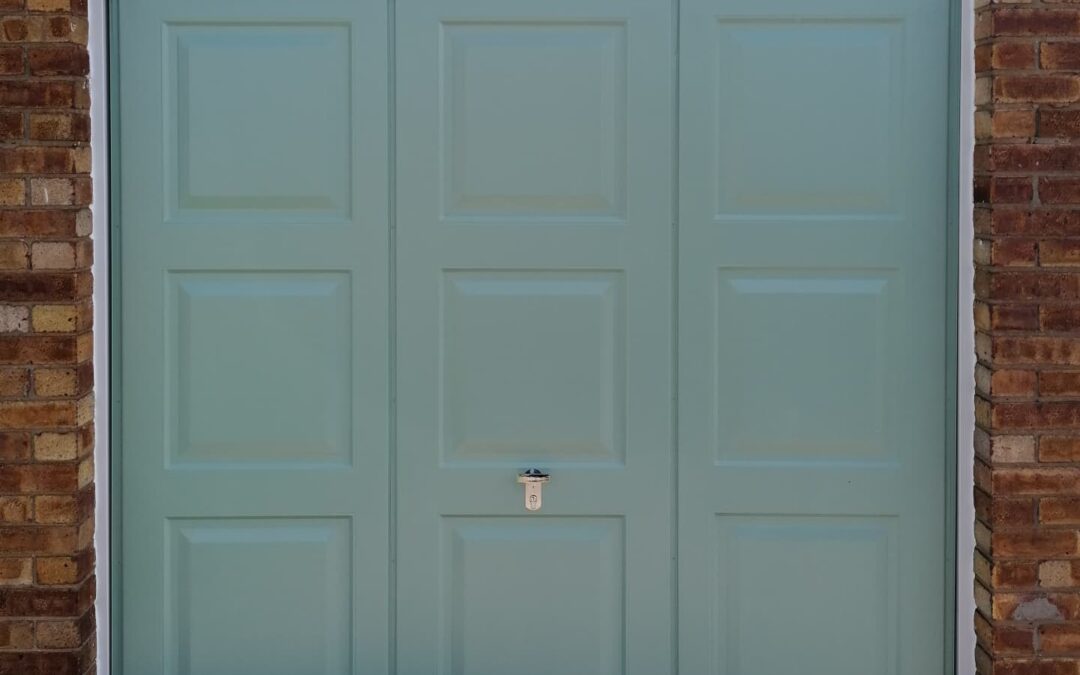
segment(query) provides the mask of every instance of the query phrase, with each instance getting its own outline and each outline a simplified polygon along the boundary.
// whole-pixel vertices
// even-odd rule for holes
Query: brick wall
[[[976,407],[976,574],[978,669],[984,675],[1077,675],[1080,671],[1080,182],[1080,10],[1071,4],[1034,1],[1021,4],[984,4],[976,9],[976,93],[975,214],[977,394]]]
[[[84,673],[94,668],[93,477],[92,336],[91,283],[89,114],[86,0],[0,0],[0,675]]]

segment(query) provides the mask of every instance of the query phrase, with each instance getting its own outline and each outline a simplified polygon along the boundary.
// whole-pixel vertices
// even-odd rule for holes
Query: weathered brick
[[[1061,592],[1044,592],[1042,593],[998,593],[993,598],[992,618],[1028,622],[1052,620],[1071,620],[1080,617],[1080,595]]]
[[[1010,330],[1021,331],[1037,330],[1040,325],[1039,305],[994,305],[990,310],[990,326],[993,330],[1004,331]]]
[[[21,428],[68,426],[73,425],[75,421],[75,404],[67,401],[45,401],[41,402],[31,401],[29,402],[0,402],[0,427]]]
[[[1039,461],[1051,463],[1060,462],[1080,462],[1080,437],[1068,436],[1043,436],[1039,442]]]
[[[994,662],[991,671],[981,666],[978,672],[982,675],[1078,675],[1080,671],[1077,666],[1077,662],[1073,660],[1042,660],[1022,659],[1018,660],[1000,659]]]
[[[78,520],[77,499],[72,495],[43,495],[34,498],[34,521],[41,524],[76,524]]]
[[[1058,332],[1080,330],[1080,306],[1050,306],[1041,308],[1039,322],[1043,330]]]
[[[78,480],[77,467],[70,464],[9,464],[0,466],[0,492],[24,494],[45,492],[56,493],[75,492],[78,488]]]
[[[76,559],[72,557],[50,557],[44,558],[40,557],[35,560],[35,572],[36,580],[40,583],[50,585],[66,585],[75,583],[79,577],[79,567]]]
[[[18,206],[23,205],[26,201],[26,184],[24,180],[17,178],[0,178],[0,206]]]
[[[1080,468],[1022,468],[1004,467],[993,470],[993,489],[995,495],[1049,495],[1070,493],[1080,495]]]
[[[65,553],[74,550],[75,532],[74,528],[66,527],[51,527],[21,526],[19,527],[0,527],[0,552],[7,554],[52,554]]]
[[[87,50],[80,46],[67,46],[37,47],[27,49],[27,60],[30,74],[48,76],[86,76],[89,71],[89,59]]]
[[[1038,130],[1040,136],[1055,137],[1080,137],[1080,110],[1063,110],[1045,109],[1039,111],[1039,119]]]
[[[32,622],[24,620],[6,620],[0,622],[0,650],[23,650],[32,648],[34,644],[34,626]]]
[[[1073,42],[1062,42],[1055,41],[1042,43],[1040,47],[1040,63],[1042,68],[1048,70],[1075,70],[1080,69],[1080,44]]]
[[[41,398],[74,396],[80,393],[77,369],[71,368],[63,368],[59,369],[51,368],[39,368],[34,370],[33,383],[34,394]]]
[[[30,379],[29,369],[18,367],[0,367],[0,397],[6,398],[21,397],[25,397],[28,391],[28,386]]]
[[[0,241],[0,269],[9,270],[17,270],[29,268],[29,250],[25,243],[18,241]]]
[[[1049,75],[1000,75],[993,79],[993,95],[995,102],[1006,103],[1072,103],[1080,100],[1080,79],[1073,76]]]
[[[1046,371],[1039,374],[1039,393],[1048,396],[1080,396],[1080,371]]]
[[[1080,538],[1075,530],[1026,530],[1020,531],[995,532],[992,541],[992,552],[995,556],[1010,557],[1036,557],[1041,558],[1071,556],[1080,554]]]
[[[1043,562],[1039,566],[1039,584],[1044,587],[1051,588],[1065,588],[1073,586],[1080,586],[1080,560],[1055,560]]]
[[[28,331],[30,324],[29,319],[30,315],[30,311],[28,307],[19,305],[0,305],[0,333],[24,333]]]
[[[1052,497],[1040,500],[1039,509],[1039,519],[1041,523],[1052,525],[1080,525],[1080,498]]]
[[[997,8],[992,11],[992,31],[995,36],[1062,36],[1080,34],[1080,12],[1073,10],[1051,10],[1020,8]]]
[[[1048,654],[1061,654],[1073,652],[1080,652],[1080,624],[1050,624],[1039,627],[1039,642],[1042,652]]]
[[[25,585],[30,584],[33,578],[32,571],[32,559],[25,557],[2,557],[0,560],[0,586]],[[4,528],[0,528],[1,533]],[[0,550],[4,550],[1,546]]]
[[[8,111],[0,111],[0,141],[11,141],[23,138],[25,134],[24,115],[18,111],[6,110]]]
[[[1017,337],[1003,336],[993,340],[992,354],[995,361],[1003,365],[1038,364],[1050,362],[1066,365],[1080,365],[1080,339],[1064,337]]]
[[[1043,177],[1039,179],[1039,195],[1044,204],[1067,204],[1080,203],[1080,178]]]
[[[0,272],[0,288],[4,288],[5,299],[14,302],[55,301],[60,298],[77,296],[78,292],[77,285],[78,279],[75,275],[64,273],[51,274],[45,273],[30,274],[4,273]]]
[[[74,363],[76,359],[76,338],[64,336],[46,336],[28,335],[18,337],[0,336],[0,364],[49,364]]]
[[[31,268],[36,269],[56,270],[61,269],[71,269],[75,267],[75,248],[72,242],[34,242],[31,247]]]

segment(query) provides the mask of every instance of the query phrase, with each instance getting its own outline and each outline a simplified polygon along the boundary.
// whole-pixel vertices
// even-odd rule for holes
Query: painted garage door
[[[118,0],[113,41],[121,363],[116,570],[121,590],[113,658],[126,674],[207,675],[453,674],[926,675],[948,671],[946,490],[948,9],[943,0],[451,0]],[[539,510],[527,510],[519,472],[546,472]]]

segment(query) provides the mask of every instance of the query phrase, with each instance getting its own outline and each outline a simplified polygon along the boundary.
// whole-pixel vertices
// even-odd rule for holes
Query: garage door
[[[120,612],[114,659],[126,672],[207,675],[453,674],[924,675],[947,672],[947,309],[948,7],[944,0],[512,0],[120,0],[112,49],[119,262],[121,401],[117,458]]]

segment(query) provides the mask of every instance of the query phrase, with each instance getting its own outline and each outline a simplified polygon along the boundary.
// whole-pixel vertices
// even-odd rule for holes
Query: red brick
[[[1040,626],[1039,631],[1039,642],[1042,652],[1048,654],[1060,654],[1074,652],[1080,652],[1080,625],[1074,624],[1052,624]]]
[[[990,178],[984,185],[977,180],[975,187],[975,198],[977,202],[981,202],[997,204],[1027,204],[1032,200],[1034,193],[1032,178],[1004,177]]]
[[[71,527],[47,527],[21,526],[19,527],[0,527],[0,552],[7,554],[50,554],[67,553],[74,550],[75,538],[75,529]]]
[[[0,492],[29,494],[36,493],[72,493],[78,489],[78,467],[70,463],[57,463],[53,464],[18,464],[0,465]]]
[[[1008,330],[1027,331],[1036,330],[1040,327],[1039,305],[996,305],[990,308],[990,327],[995,330]]]
[[[0,273],[0,288],[4,288],[4,298],[10,302],[56,301],[60,299],[77,297],[77,276],[69,273],[58,273],[8,274]]]
[[[996,272],[990,275],[988,293],[997,300],[1013,300],[1054,299],[1059,300],[1080,299],[1080,272],[1062,272],[1054,273],[1009,271],[1010,272]]]
[[[1034,136],[1036,129],[1036,120],[1034,111],[1026,110],[1003,110],[1001,111],[993,111],[990,115],[991,134],[993,138],[1013,138]]]
[[[43,364],[74,363],[76,359],[76,341],[75,337],[38,336],[0,337],[0,364]]]
[[[1080,79],[1073,76],[1035,75],[1002,75],[994,78],[993,87],[994,101],[1006,103],[1071,103],[1080,100]]]
[[[0,111],[0,141],[9,141],[23,138],[25,131],[23,114],[17,111]]]
[[[1036,62],[1035,51],[1035,43],[1030,41],[1023,42],[999,42],[991,45],[991,64],[994,69],[1004,70],[1013,69],[1026,69],[1033,68]]]
[[[1080,307],[1076,306],[1060,306],[1056,307],[1043,307],[1040,311],[1040,319],[1041,325],[1044,330],[1057,332],[1064,331],[1073,331],[1080,330]]]
[[[1066,170],[1080,166],[1080,146],[1063,145],[996,144],[987,148],[987,165],[990,170],[1017,172],[1021,171],[1029,172]]]
[[[75,424],[75,403],[68,401],[47,401],[43,402],[0,402],[0,427],[18,428],[69,426]]]
[[[1038,243],[1032,239],[1008,238],[1010,239],[999,239],[992,242],[991,247],[991,264],[995,266],[1034,266],[1038,261]]]
[[[1039,245],[1039,261],[1044,266],[1080,266],[1080,239],[1071,240],[1057,239],[1043,240]]]
[[[1043,69],[1052,70],[1075,70],[1080,69],[1080,43],[1068,42],[1043,42],[1040,48],[1040,64]]]
[[[1080,137],[1080,110],[1060,110],[1048,109],[1039,111],[1039,119],[1038,130],[1040,136],[1055,137]]]
[[[1080,672],[1075,661],[1071,660],[1012,660],[1005,659],[995,661],[992,671],[979,670],[980,675],[1076,675]]]
[[[1080,498],[1062,497],[1042,498],[1039,507],[1039,522],[1049,525],[1080,525]]]
[[[73,84],[69,82],[47,81],[0,81],[0,106],[23,106],[39,108],[69,108],[75,106],[75,89]]]
[[[1035,365],[1049,363],[1065,365],[1080,365],[1080,339],[1060,337],[998,337],[993,340],[993,356],[996,362],[1003,365],[1007,364],[1016,365],[1026,364]]]
[[[993,470],[993,487],[995,498],[1001,495],[1033,495],[1080,494],[1080,468],[998,468]]]
[[[1039,461],[1044,462],[1080,462],[1080,437],[1064,436],[1043,436],[1039,442]]]
[[[1042,395],[1051,396],[1080,396],[1080,371],[1044,371],[1039,374],[1039,391]]]
[[[999,593],[994,596],[993,618],[1020,621],[1041,620],[1032,617],[1034,616],[1068,620],[1080,617],[1080,595],[1071,593],[1041,593]]]
[[[17,47],[8,47],[4,48],[0,48],[0,75],[15,75],[22,74],[25,69],[23,49]]]
[[[1080,203],[1080,178],[1068,178],[1044,177],[1039,179],[1039,195],[1043,203],[1050,204],[1067,204]]]
[[[73,210],[45,210],[23,211],[0,210],[0,238],[27,237],[36,239],[45,238],[74,238],[76,234],[76,226],[77,212]]]
[[[981,490],[976,490],[975,503],[977,517],[995,530],[1007,528],[1030,527],[1036,522],[1036,502],[1034,498],[1016,499],[995,498]]]
[[[1036,563],[1030,561],[1000,560],[992,564],[991,580],[994,589],[1016,589],[1032,587],[1038,582],[1038,567]]]
[[[992,31],[995,36],[1040,36],[1073,35],[1080,34],[1080,12],[1073,10],[1050,10],[1019,8],[1000,8],[992,10]]]
[[[73,616],[78,606],[78,596],[76,591],[70,589],[18,588],[4,589],[0,588],[0,616],[14,616],[18,617],[35,616],[46,617],[55,616],[59,617]]]
[[[49,47],[37,47],[26,50],[30,74],[34,75],[57,76],[86,76],[89,71],[89,59],[87,50],[80,46],[53,46]]]

